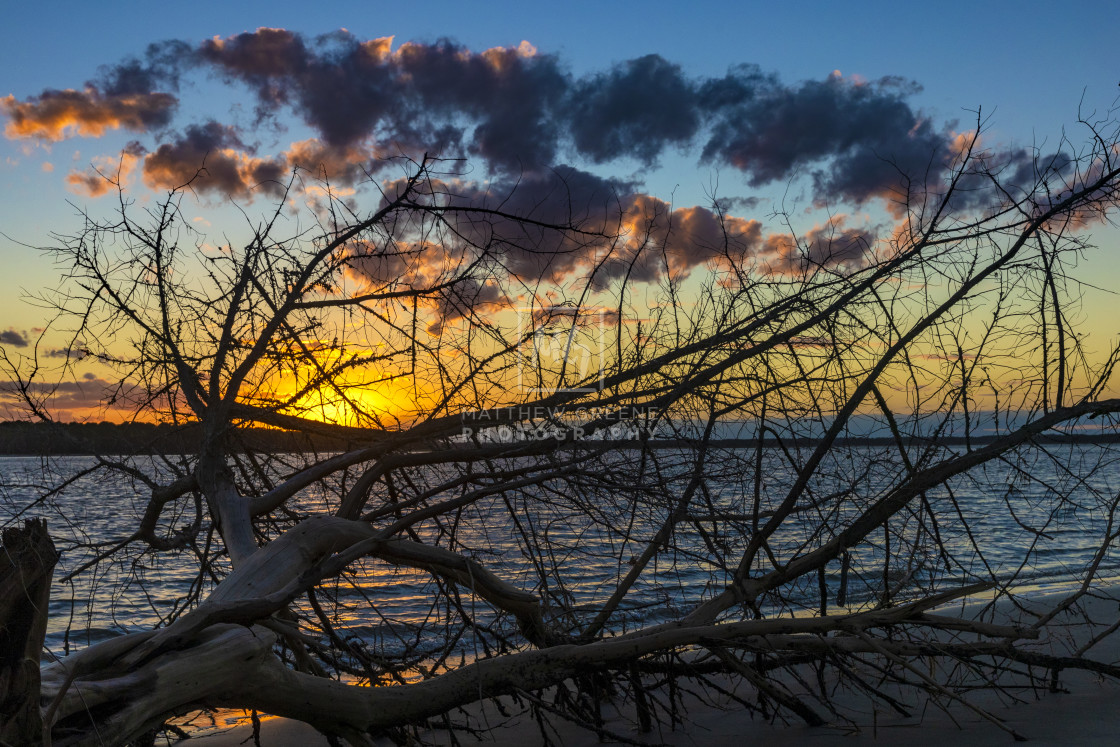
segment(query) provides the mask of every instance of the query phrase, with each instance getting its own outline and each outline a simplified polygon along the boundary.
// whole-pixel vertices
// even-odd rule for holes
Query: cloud
[[[502,210],[554,226],[576,225],[587,233],[564,231],[500,219],[483,224],[474,223],[462,231],[477,245],[492,247],[511,276],[532,285],[540,281],[556,285],[571,277],[588,278],[599,288],[622,276],[638,281],[656,281],[670,274],[677,278],[710,261],[750,253],[761,241],[761,224],[757,221],[721,216],[708,207],[673,208],[669,203],[637,190],[634,183],[607,179],[570,167],[559,167],[551,172],[514,181],[492,183],[486,192],[459,191],[455,197],[466,204],[501,205]]]
[[[913,110],[905,99],[919,90],[915,85],[890,77],[871,83],[834,73],[820,81],[807,81],[789,88],[750,70],[732,74],[710,87],[707,106],[717,120],[703,151],[705,159],[734,166],[744,172],[755,187],[805,172],[824,160],[827,164],[813,169],[816,195],[848,199],[858,203],[879,195],[898,184],[900,172],[921,175],[931,166],[940,174],[949,151],[949,136]]]
[[[722,215],[711,209],[697,206],[673,209],[669,203],[647,194],[635,194],[628,198],[622,225],[623,229],[620,251],[603,266],[602,275],[609,280],[625,277],[632,280],[649,282],[669,277],[680,281],[694,269],[712,263],[723,266],[747,263],[762,244],[762,225],[760,221]]]
[[[26,414],[23,405],[23,396],[30,396],[51,412],[57,420],[72,420],[114,410],[129,411],[131,399],[145,396],[142,388],[130,383],[115,384],[87,372],[81,380],[53,382],[34,382],[23,384],[12,381],[0,381],[0,417],[15,418]]]
[[[30,343],[26,332],[20,332],[10,327],[8,330],[0,330],[0,344],[9,345],[15,347],[27,347]]]
[[[471,213],[462,214],[455,225],[459,234],[476,247],[486,247],[491,256],[516,280],[532,285],[541,281],[556,283],[597,263],[611,247],[610,236],[617,228],[634,190],[633,183],[603,178],[569,166],[560,166],[550,171],[528,175],[521,179],[496,180],[486,185],[471,183],[449,184],[428,196],[431,200],[462,208],[485,207],[500,209],[503,214],[528,218],[529,221],[498,216],[481,222]],[[556,229],[565,226],[579,227],[582,232]]]
[[[293,144],[286,153],[260,157],[244,135],[213,121],[188,126],[145,157],[145,183],[161,188],[176,187],[193,178],[206,157],[206,174],[191,183],[195,189],[246,198],[256,191],[277,195],[284,172],[298,166],[348,187],[379,171],[383,157],[399,153],[476,159],[494,179],[543,178],[566,162],[602,164],[625,158],[650,166],[671,150],[695,149],[702,162],[738,170],[752,187],[805,177],[817,203],[858,205],[877,198],[896,205],[934,196],[959,159],[961,139],[952,122],[939,124],[911,104],[919,85],[891,75],[871,82],[835,71],[820,79],[787,83],[753,65],[736,65],[720,76],[692,76],[660,55],[648,55],[575,76],[559,56],[540,53],[529,44],[474,51],[448,39],[394,46],[392,37],[363,40],[344,30],[312,38],[286,29],[264,28],[196,44],[174,41],[151,44],[143,55],[105,68],[81,90],[48,90],[20,101],[11,96],[0,100],[0,108],[8,117],[7,136],[55,140],[73,133],[98,136],[111,127],[147,131],[169,127],[180,78],[193,70],[248,89],[255,100],[258,122],[294,113],[316,136]],[[997,166],[1013,189],[1029,187],[1042,171],[1040,154],[1020,150],[1006,154]],[[974,185],[963,179],[957,202],[968,209],[989,201],[994,189],[977,174]],[[910,176],[909,194],[903,194],[904,175]],[[74,186],[91,185],[75,177]]]
[[[245,145],[236,129],[212,121],[193,126],[144,157],[143,174],[145,183],[152,188],[173,189],[189,182],[194,190],[201,193],[250,199],[257,193],[274,197],[282,195],[293,170],[303,171],[315,180],[324,180],[337,187],[350,187],[367,180],[384,165],[373,148],[368,146],[333,146],[313,138],[296,142],[275,157],[257,157],[253,148]],[[72,175],[67,181],[86,187],[96,180],[96,175]]]
[[[136,57],[130,57],[115,65],[100,67],[97,79],[86,85],[96,86],[108,94],[121,95],[149,94],[161,89],[173,91],[178,89],[180,77],[193,52],[191,44],[179,40],[168,40],[148,44],[142,60]]]
[[[630,156],[651,164],[670,145],[683,146],[688,144],[699,128],[700,116],[697,87],[685,77],[680,67],[654,54],[619,64],[609,71],[574,83],[568,96],[571,105],[564,108],[576,151],[598,164],[623,156]]]
[[[283,77],[296,75],[306,70],[313,57],[300,34],[282,29],[262,27],[253,32],[247,32],[225,39],[215,37],[202,43],[195,54],[199,60],[209,63],[232,77],[249,81],[255,85],[262,96],[269,92],[266,87],[273,81]],[[284,90],[276,90],[273,97],[280,101],[287,101]]]
[[[44,357],[66,359],[81,360],[85,358],[88,352],[83,349],[69,349],[51,348],[39,351],[39,356]],[[86,374],[87,377],[93,374]]]
[[[826,225],[814,227],[797,242],[787,234],[770,234],[761,248],[760,270],[765,274],[776,275],[796,275],[811,274],[819,270],[840,271],[851,271],[862,267],[873,258],[873,250],[877,241],[876,235],[870,229],[846,227],[847,216],[842,214],[833,217]]]
[[[541,169],[555,163],[557,153],[559,105],[571,82],[556,56],[538,54],[529,46],[494,48],[477,54],[445,38],[433,44],[404,43],[395,53],[384,57],[382,67],[393,86],[395,106],[381,117],[382,141],[415,142],[419,137],[431,141],[434,151],[454,155],[461,139],[464,152],[485,158],[495,168],[510,172]]]
[[[477,314],[497,311],[510,305],[510,300],[497,283],[482,282],[468,277],[441,291],[435,307],[436,319],[427,326],[428,334],[437,335],[441,334],[447,324],[461,318],[475,318]]]
[[[998,208],[1005,200],[1007,195],[1016,200],[1024,199],[1039,190],[1052,193],[1054,197],[1070,188],[1069,180],[1074,174],[1075,160],[1066,152],[1043,153],[1033,149],[1019,148],[995,151],[977,147],[972,154],[972,159],[958,176],[949,203],[951,208],[965,211],[987,208]]]
[[[256,157],[252,148],[245,146],[236,130],[214,121],[186,128],[184,133],[145,156],[143,160],[143,180],[151,188],[172,189],[188,183],[199,193],[250,199],[257,194],[275,197],[283,194],[293,170],[299,170],[316,180],[324,180],[336,187],[352,187],[368,179],[384,165],[373,148],[357,146],[333,146],[313,138],[292,143],[289,149],[274,157]],[[95,174],[72,174],[68,181],[92,194],[94,183],[103,193],[111,186],[102,186],[105,181]]]
[[[898,183],[898,169],[909,172],[931,165],[939,174],[950,152],[950,135],[912,109],[907,100],[919,87],[895,77],[869,83],[837,74],[790,86],[752,66],[737,66],[720,78],[688,78],[680,67],[655,54],[621,62],[607,70],[573,77],[556,57],[521,47],[474,52],[444,38],[432,44],[406,43],[393,53],[389,38],[362,42],[345,31],[312,40],[282,29],[261,29],[204,44],[194,56],[230,79],[246,83],[255,91],[260,108],[273,112],[285,106],[301,114],[330,146],[348,146],[372,137],[380,143],[424,144],[431,152],[474,154],[508,174],[551,167],[563,151],[598,164],[629,156],[651,165],[670,147],[683,148],[703,139],[703,159],[740,169],[754,186],[812,172],[819,195],[836,195],[860,203]]]
[[[298,169],[305,171],[315,178],[322,179],[341,186],[352,186],[370,177],[380,167],[373,147],[358,145],[334,146],[315,139],[310,139],[292,143],[289,149],[280,156],[287,165],[287,170]]]
[[[9,138],[33,138],[45,141],[57,141],[72,136],[99,137],[108,130],[125,129],[137,132],[145,132],[169,126],[178,105],[178,97],[161,89],[176,90],[182,70],[189,64],[192,46],[182,41],[168,41],[148,45],[144,61],[131,57],[115,65],[102,67],[96,79],[87,82],[81,90],[70,89],[62,90],[49,89],[20,101],[10,95],[0,100],[0,109],[8,119],[4,134]]]
[[[280,160],[268,158],[256,158],[249,153],[234,129],[210,120],[206,124],[189,126],[184,133],[173,141],[162,144],[153,152],[147,154],[143,161],[143,178],[146,185],[154,189],[174,189],[189,183],[196,190],[243,198],[250,197],[254,190],[273,196],[282,195],[288,166]]]
[[[351,242],[343,259],[347,280],[356,286],[353,291],[354,295],[376,292],[404,290],[431,293],[440,286],[469,275],[473,257],[448,245],[421,240],[408,242],[402,235],[377,243],[360,239]]]
[[[566,139],[578,155],[600,163],[622,155],[652,162],[667,144],[686,144],[697,130],[701,112],[696,108],[694,84],[684,78],[679,68],[654,55],[623,63],[605,73],[575,80],[555,56],[538,54],[529,44],[474,52],[446,38],[430,44],[407,43],[392,51],[389,37],[363,42],[343,31],[312,40],[283,29],[260,29],[225,39],[210,39],[193,56],[228,79],[243,82],[255,92],[262,116],[286,107],[300,114],[330,146],[348,146],[373,137],[384,150],[422,147],[431,153],[480,156],[496,169],[508,172],[535,171],[553,165]]]
[[[112,191],[115,187],[113,180],[95,166],[92,170],[85,172],[73,170],[66,177],[67,188],[72,192],[94,198],[100,197]]]
[[[82,90],[47,90],[24,101],[18,101],[10,95],[0,100],[0,109],[9,120],[5,128],[5,134],[9,139],[32,138],[48,141],[58,141],[75,134],[88,137],[98,137],[108,130],[122,128],[135,131],[143,131],[168,125],[178,102],[173,95],[162,93],[104,93],[93,87]]]
[[[120,152],[117,158],[106,156],[95,157],[89,169],[85,171],[71,170],[66,178],[67,188],[72,192],[96,198],[115,191],[126,183],[144,152],[138,143],[133,142]]]
[[[473,263],[472,276],[475,280],[497,279],[502,287],[513,285],[533,294],[541,284],[557,286],[575,279],[602,288],[623,277],[636,282],[655,282],[670,276],[678,280],[703,265],[749,262],[763,245],[762,223],[702,207],[674,208],[669,203],[639,191],[634,183],[608,179],[565,165],[548,172],[492,182],[432,181],[417,199],[445,207],[444,217],[452,223],[455,239],[438,246],[426,245],[422,226],[398,225],[391,245],[357,247],[349,265],[355,276],[373,284],[408,283],[412,289],[429,287],[459,276]],[[496,208],[502,213],[481,218],[474,208]],[[401,189],[399,181],[382,185],[387,196]],[[504,215],[520,216],[529,220],[508,218]]]
[[[491,263],[472,262],[477,258],[439,243],[393,241],[378,245],[360,240],[350,244],[345,260],[347,279],[357,285],[352,294],[358,295],[370,292],[409,291],[418,293],[419,306],[432,310],[433,317],[426,330],[436,336],[442,333],[446,323],[480,313],[508,307],[512,302],[503,288],[509,278]]]

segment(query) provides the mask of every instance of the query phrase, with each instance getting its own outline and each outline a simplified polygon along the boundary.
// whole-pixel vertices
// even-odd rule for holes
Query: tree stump
[[[40,658],[46,629],[51,581],[58,554],[48,534],[45,519],[27,520],[23,528],[14,527],[4,530],[0,550],[0,745],[43,745],[43,728],[40,707]]]

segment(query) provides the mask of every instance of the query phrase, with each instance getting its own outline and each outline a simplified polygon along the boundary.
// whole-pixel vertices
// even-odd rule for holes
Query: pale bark
[[[346,729],[370,731],[418,721],[485,698],[548,687],[577,674],[622,666],[647,654],[696,645],[729,644],[756,645],[760,642],[791,640],[809,645],[831,632],[855,633],[888,625],[913,624],[1015,638],[1037,637],[1037,631],[1024,627],[972,625],[969,621],[929,619],[922,614],[926,608],[981,589],[967,587],[901,607],[841,616],[745,621],[713,625],[668,627],[579,645],[567,644],[480,661],[416,684],[372,688],[355,686],[294,671],[270,654],[275,635],[260,626],[214,624],[195,635],[190,646],[133,663],[134,654],[115,660],[122,671],[69,679],[74,664],[65,661],[47,668],[44,674],[44,698],[59,700],[56,723],[66,718],[73,725],[86,709],[116,703],[121,707],[96,725],[103,739],[126,741],[153,727],[165,718],[198,703],[259,710],[304,721],[335,735]],[[55,739],[60,744],[96,744],[97,737],[88,735],[72,741]],[[120,639],[108,642],[118,657],[124,644]],[[131,637],[140,647],[149,639],[147,633]]]
[[[698,285],[693,305],[678,298],[682,277],[666,277],[656,308],[632,308],[628,278],[617,291],[613,345],[596,386],[533,390],[508,409],[510,371],[523,364],[524,331],[505,328],[483,308],[456,308],[467,328],[461,337],[423,333],[424,314],[461,285],[518,277],[499,229],[510,223],[616,249],[636,237],[598,233],[457,201],[427,158],[361,219],[332,198],[319,233],[278,236],[284,200],[244,247],[214,259],[200,285],[175,269],[177,196],[160,203],[151,230],[135,226],[124,207],[120,224],[93,222],[60,251],[80,283],[72,311],[82,336],[104,324],[138,336],[136,359],[120,362],[123,382],[144,381],[149,410],[164,398],[176,423],[185,402],[203,435],[164,488],[123,461],[101,463],[107,473],[140,481],[150,494],[139,522],[110,547],[75,542],[96,555],[78,573],[131,551],[184,550],[198,561],[194,595],[155,629],[102,642],[42,669],[43,717],[57,744],[123,743],[158,727],[168,717],[201,707],[235,706],[299,719],[358,745],[380,730],[414,724],[477,700],[515,693],[571,716],[580,708],[561,699],[563,682],[594,673],[642,702],[642,723],[651,721],[639,669],[661,656],[687,666],[703,658],[814,725],[826,718],[770,676],[771,670],[807,661],[835,670],[879,698],[850,657],[862,654],[911,674],[923,692],[946,696],[945,686],[911,659],[946,657],[1008,671],[1008,662],[1120,674],[1113,665],[1033,650],[1025,643],[1042,636],[1038,625],[953,618],[933,608],[1004,582],[990,566],[952,564],[930,496],[1061,426],[1120,412],[1120,399],[1103,399],[1120,351],[1097,369],[1082,360],[1059,290],[1064,257],[1084,246],[1070,231],[1087,212],[1113,209],[1120,177],[1114,150],[1094,129],[1095,140],[1062,191],[1051,194],[1049,166],[1031,184],[1007,186],[971,145],[937,194],[909,193],[908,220],[875,255],[843,267],[823,260],[787,277],[733,263]],[[434,575],[433,613],[400,654],[363,650],[338,623],[349,602],[331,588],[364,558]],[[973,449],[969,419],[986,360],[1019,371],[1018,345],[1042,361],[1023,388],[985,381],[997,398],[1010,387],[1030,420]],[[462,265],[434,279],[391,277],[353,294],[342,290],[355,261],[395,250],[410,259],[442,241],[462,254]],[[433,393],[410,421],[388,424],[354,406],[348,378],[364,365],[384,383],[410,379]],[[261,424],[345,442],[348,452],[316,459],[243,454],[232,442],[242,424]],[[646,408],[684,435],[662,452],[643,436],[630,443],[580,441],[620,422],[627,407]],[[873,397],[892,435],[890,458],[840,447],[851,419]],[[459,436],[467,413],[489,426],[549,424],[558,435],[525,443],[464,442]],[[964,415],[964,451],[910,446],[931,433],[920,411]],[[758,437],[749,460],[709,444],[718,425],[753,420]],[[619,627],[645,583],[659,596],[669,623]],[[892,578],[892,559],[931,548],[946,571],[919,584],[913,567]],[[1117,536],[1119,497],[1098,501],[1110,514],[1081,593],[1086,593]],[[855,575],[864,594],[855,613],[830,615],[829,564],[839,567],[839,604],[849,603]],[[317,393],[362,424],[319,423],[304,396]],[[567,407],[600,408],[577,426],[525,413]],[[603,589],[574,589],[566,563],[595,564]],[[882,392],[896,384],[915,412],[905,434]],[[986,303],[994,310],[967,354],[959,343],[974,331],[959,319]],[[515,584],[486,567],[489,552],[524,561]],[[109,262],[95,247],[120,234],[133,264]],[[954,199],[989,190],[991,210],[958,209]],[[763,450],[771,445],[789,479],[764,473]],[[323,513],[309,516],[299,498],[321,488]],[[697,250],[650,237],[646,253]],[[595,298],[604,279],[587,276],[579,299]],[[300,391],[284,394],[276,382],[294,371]],[[462,644],[470,635],[483,644],[468,663]],[[683,589],[691,572],[706,575],[706,587]],[[960,511],[958,528],[985,558]],[[375,603],[362,623],[382,630]],[[723,487],[735,494],[733,511],[719,504]],[[1039,301],[1038,321],[1015,305]],[[957,360],[941,358],[948,341],[957,343]],[[364,353],[346,353],[356,335]],[[557,686],[555,704],[539,693]],[[871,488],[872,472],[890,480]],[[398,684],[369,688],[388,676]],[[1038,244],[1041,262],[1026,256]]]

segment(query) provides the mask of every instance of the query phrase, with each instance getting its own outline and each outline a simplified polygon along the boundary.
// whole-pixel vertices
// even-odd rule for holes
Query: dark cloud
[[[164,90],[176,91],[178,87],[185,60],[189,60],[192,53],[191,45],[183,41],[171,40],[148,45],[143,60],[133,57],[113,66],[101,66],[97,79],[87,84],[109,95],[144,95]]]
[[[731,197],[718,197],[715,201],[717,206],[722,212],[739,211],[755,211],[766,201],[762,198],[758,197]]]
[[[483,314],[509,306],[511,302],[497,282],[482,282],[473,278],[465,278],[460,282],[455,283],[439,293],[435,309],[436,319],[426,327],[429,334],[439,335],[447,324],[461,318],[474,318],[478,314]]]
[[[21,332],[10,327],[6,330],[0,330],[0,344],[18,348],[26,348],[32,344],[32,336],[26,331]],[[70,349],[44,348],[36,348],[35,355],[40,358],[57,358],[81,360],[87,355],[86,350],[75,347]],[[40,334],[46,330],[39,328],[32,328],[32,334]],[[94,374],[85,374],[87,379]]]
[[[738,64],[730,67],[727,73],[723,77],[704,80],[698,83],[697,89],[699,106],[705,114],[712,115],[731,110],[754,100],[767,91],[779,90],[782,86],[776,75],[763,73],[759,65],[747,64]]]
[[[51,358],[81,360],[87,356],[86,351],[79,349],[67,349],[51,348],[39,352],[40,356]],[[88,373],[84,375],[87,379],[94,375]]]
[[[73,170],[69,173],[66,179],[67,187],[73,192],[95,198],[107,194],[115,188],[112,180],[107,175],[96,170],[84,171]]]
[[[973,159],[957,177],[953,193],[950,197],[950,208],[967,211],[1002,205],[1005,191],[1015,199],[1023,199],[1039,190],[1056,195],[1068,188],[1067,181],[1073,172],[1074,160],[1069,154],[1061,151],[1045,154],[1029,149],[1017,148],[995,152],[986,151],[978,145],[973,154]],[[958,151],[970,138],[962,136],[953,144]],[[998,187],[993,179],[998,179]]]
[[[850,271],[860,268],[873,258],[873,249],[877,239],[869,229],[846,227],[846,216],[839,215],[832,218],[828,224],[814,228],[797,242],[789,234],[770,234],[762,245],[760,269],[767,274],[790,275],[811,274],[819,270]]]
[[[399,106],[386,121],[389,138],[397,131],[413,136],[409,129],[436,130],[441,122],[463,118],[474,125],[467,147],[469,151],[486,159],[494,166],[510,171],[533,170],[548,166],[555,161],[559,136],[558,107],[570,86],[570,80],[555,56],[541,55],[525,44],[517,48],[496,48],[476,53],[445,39],[429,45],[405,43],[395,53],[382,57],[394,80]]]
[[[705,159],[729,164],[747,173],[750,183],[757,186],[803,173],[824,160],[828,165],[814,170],[817,194],[860,202],[884,192],[900,182],[900,173],[922,175],[931,169],[940,175],[948,155],[948,134],[934,129],[930,121],[919,116],[904,99],[916,90],[892,78],[870,83],[855,81],[834,74],[822,81],[809,81],[791,89],[767,79],[748,93],[749,81],[741,82],[739,96],[723,95],[725,105],[712,110],[717,120],[703,151]],[[731,89],[731,75],[722,85]]]
[[[680,281],[698,267],[712,264],[724,267],[746,263],[757,252],[762,240],[762,225],[759,221],[721,215],[715,210],[698,206],[674,209],[671,204],[649,194],[631,194],[625,200],[621,223],[621,240],[614,242],[598,268],[595,279],[600,286],[621,278],[642,282],[653,282],[668,278]]]
[[[343,31],[309,42],[296,33],[275,29],[264,29],[204,43],[195,56],[228,79],[242,81],[256,93],[259,107],[269,111],[290,105],[332,146],[348,146],[373,136],[385,150],[396,144],[454,156],[459,151],[483,157],[493,168],[514,172],[538,170],[552,165],[568,132],[575,152],[600,163],[624,155],[652,162],[667,144],[685,144],[694,136],[700,121],[694,84],[684,78],[680,68],[655,55],[620,64],[607,73],[582,80],[572,79],[555,56],[538,54],[528,45],[474,52],[445,38],[430,44],[408,43],[391,52],[388,38],[362,42]]]
[[[349,43],[335,44],[325,57],[316,58],[296,76],[285,77],[275,76],[269,79],[269,88],[256,87],[263,103],[268,102],[272,87],[290,88],[294,105],[303,118],[316,129],[327,143],[337,146],[349,145],[382,130],[384,121],[403,120],[402,111],[406,105],[401,96],[390,65],[385,64],[382,53],[386,48],[380,45],[363,45],[347,37]]]
[[[297,77],[305,70],[311,56],[300,35],[281,29],[261,28],[254,32],[241,34],[224,39],[216,38],[204,42],[186,58],[195,64],[214,71],[229,81],[241,81],[248,85],[257,95],[259,102],[257,107],[258,119],[265,119],[281,106],[291,103],[293,95],[298,99],[300,90],[308,88],[296,84]],[[330,95],[329,91],[320,91],[321,94]]]
[[[132,59],[111,68],[104,68],[104,73],[101,85],[103,92],[109,95],[116,95],[120,96],[149,94],[158,87],[161,76],[138,60]]]
[[[231,76],[239,77],[260,86],[284,76],[294,76],[306,68],[311,56],[301,35],[284,29],[260,28],[253,32],[242,33],[225,39],[215,38],[202,43],[196,53],[199,59],[208,62]]]
[[[571,103],[566,112],[574,144],[579,153],[598,163],[629,155],[648,163],[653,163],[668,145],[687,145],[697,132],[700,122],[698,91],[695,85],[685,77],[679,66],[668,62],[658,55],[650,55],[617,65],[609,72],[576,82],[569,95]]]
[[[0,344],[9,345],[15,347],[27,347],[30,343],[26,332],[21,333],[13,328],[6,330],[0,331]]]
[[[49,141],[57,141],[73,135],[98,137],[108,130],[124,128],[138,133],[157,130],[169,125],[178,105],[178,98],[167,91],[177,90],[181,72],[191,64],[192,47],[181,40],[149,44],[143,60],[133,57],[115,65],[102,67],[94,80],[87,82],[82,90],[48,90],[19,102],[12,95],[0,100],[0,110],[10,119],[4,131],[8,138],[33,138]]]
[[[243,143],[235,129],[212,121],[200,125],[188,127],[185,132],[160,146],[155,152],[144,155],[143,172],[145,183],[154,188],[171,189],[189,182],[195,191],[220,196],[250,198],[255,194],[278,196],[282,194],[292,172],[298,170],[339,187],[350,187],[369,178],[384,165],[373,147],[360,145],[334,146],[312,139],[292,143],[288,150],[274,157],[256,157],[254,148]],[[95,196],[107,189],[98,175],[75,173],[67,180]],[[130,153],[122,153],[123,163],[128,164]]]
[[[448,155],[471,154],[483,157],[492,168],[511,173],[536,172],[551,166],[563,152],[598,163],[626,156],[651,164],[669,147],[685,147],[703,139],[703,158],[741,170],[754,186],[812,173],[818,194],[858,202],[880,195],[899,182],[899,171],[942,174],[950,153],[950,136],[912,109],[907,100],[918,88],[896,77],[867,83],[837,75],[789,87],[753,66],[737,66],[720,78],[689,79],[678,66],[655,54],[622,62],[608,70],[578,78],[569,74],[555,56],[541,55],[526,46],[473,52],[446,39],[429,44],[409,43],[392,52],[388,38],[362,42],[345,31],[311,40],[286,30],[264,29],[205,42],[193,57],[228,78],[248,84],[266,111],[289,106],[317,129],[325,144],[345,148],[373,138],[384,151],[394,143]]]
[[[475,52],[447,39],[392,47],[390,37],[363,41],[344,30],[313,38],[283,29],[261,29],[192,45],[177,40],[152,44],[144,54],[103,70],[83,91],[47,91],[22,101],[1,99],[9,136],[56,140],[73,132],[95,136],[112,127],[146,130],[166,128],[177,102],[172,92],[187,71],[201,71],[249,88],[262,119],[292,111],[315,131],[314,143],[270,159],[257,158],[237,134],[212,122],[191,127],[147,156],[143,170],[150,185],[177,186],[192,177],[205,156],[208,180],[195,187],[244,197],[296,165],[321,173],[337,183],[352,184],[377,170],[376,158],[399,153],[478,157],[496,177],[526,176],[545,178],[559,161],[603,163],[627,157],[652,165],[669,149],[697,147],[704,162],[738,169],[754,187],[801,176],[810,178],[817,201],[859,204],[874,198],[898,199],[904,175],[933,190],[952,169],[958,152],[952,123],[938,124],[910,104],[920,87],[896,76],[870,81],[833,75],[790,85],[752,65],[737,65],[720,77],[688,77],[679,66],[655,54],[620,62],[604,70],[577,77],[555,55],[541,54],[527,44]],[[1040,174],[1034,153],[1010,158],[1001,168],[1012,187]],[[978,183],[962,188],[961,205],[972,191],[990,189]]]
[[[532,222],[500,218],[483,222],[473,221],[469,215],[458,230],[476,246],[486,247],[512,276],[529,283],[540,281],[557,282],[579,270],[587,269],[598,262],[610,246],[610,240],[597,234],[609,235],[618,229],[624,212],[634,193],[634,184],[603,178],[566,165],[550,171],[531,175],[519,180],[500,180],[485,186],[463,185],[437,199],[448,199],[452,206],[484,206],[501,209],[505,214],[528,217]],[[555,230],[543,226],[579,226],[585,233]]]
[[[658,281],[669,275],[678,279],[705,263],[743,263],[762,246],[761,222],[728,216],[704,207],[674,208],[669,203],[636,190],[634,183],[607,179],[567,166],[515,180],[497,180],[485,186],[474,183],[432,183],[430,192],[420,197],[450,208],[499,207],[504,214],[522,216],[530,220],[504,219],[500,214],[480,221],[476,213],[445,213],[463,244],[428,247],[404,225],[394,237],[399,249],[391,253],[371,246],[357,252],[350,265],[357,275],[375,284],[389,282],[394,278],[407,278],[413,289],[431,286],[462,274],[464,268],[473,265],[474,280],[497,279],[502,287],[511,283],[525,292],[534,292],[542,284],[557,286],[573,278],[588,279],[598,288],[624,277],[634,281]],[[394,185],[387,186],[386,194],[395,194]],[[580,231],[564,230],[564,226],[578,227]]]
[[[281,194],[288,168],[284,162],[269,158],[256,158],[250,153],[233,128],[211,121],[201,125],[193,125],[172,142],[162,144],[153,152],[146,155],[143,161],[143,177],[146,184],[153,189],[173,189],[189,183],[197,190],[235,197],[250,197],[254,189],[272,195]]]

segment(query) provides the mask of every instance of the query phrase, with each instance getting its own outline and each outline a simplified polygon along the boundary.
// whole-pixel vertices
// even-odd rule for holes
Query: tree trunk
[[[10,528],[3,531],[3,546],[0,550],[0,745],[36,745],[44,743],[40,704],[40,657],[45,635],[52,575],[58,555],[47,531],[45,519],[28,520],[23,528]]]

